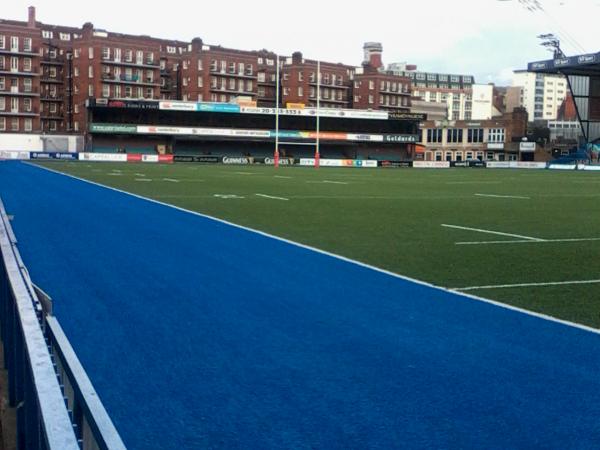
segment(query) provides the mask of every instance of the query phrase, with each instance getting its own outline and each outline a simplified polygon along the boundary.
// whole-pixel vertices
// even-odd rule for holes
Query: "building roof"
[[[600,52],[593,54],[580,55],[550,60],[534,62],[528,64],[528,72],[550,74],[584,76],[600,76]]]

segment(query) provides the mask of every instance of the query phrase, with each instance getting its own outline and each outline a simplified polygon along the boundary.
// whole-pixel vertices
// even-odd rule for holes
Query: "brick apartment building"
[[[49,25],[36,21],[35,7],[30,7],[27,22],[0,19],[0,132],[35,133],[83,133],[87,128],[86,100],[91,98],[102,99],[176,100],[206,102],[246,102],[253,105],[275,107],[276,91],[277,55],[267,50],[247,51],[207,45],[198,37],[188,42],[114,33],[96,29],[90,22],[78,28]],[[410,78],[384,70],[381,60],[381,44],[365,44],[365,60],[361,68],[338,63],[321,62],[320,83],[317,74],[317,61],[305,59],[299,51],[288,57],[280,57],[280,107],[292,104],[315,106],[320,84],[320,107],[327,108],[381,109],[404,112],[410,109]]]

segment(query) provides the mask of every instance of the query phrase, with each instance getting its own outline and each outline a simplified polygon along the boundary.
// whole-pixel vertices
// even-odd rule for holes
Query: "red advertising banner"
[[[141,162],[142,160],[142,155],[140,154],[127,154],[127,161],[130,162]]]

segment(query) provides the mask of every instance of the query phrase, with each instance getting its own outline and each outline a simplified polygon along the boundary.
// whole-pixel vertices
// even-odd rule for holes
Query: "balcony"
[[[0,111],[0,116],[4,116],[31,117],[35,117],[39,116],[39,114],[32,111],[33,112],[28,112],[17,110],[10,110],[6,111]]]
[[[63,66],[65,62],[64,61],[64,60],[52,58],[45,57],[40,61],[42,65],[48,65]]]
[[[320,86],[323,87],[329,88],[346,89],[350,89],[350,86],[346,85],[332,84],[331,82],[327,83],[323,82],[322,80]],[[317,87],[317,82],[315,81],[309,80],[309,85]]]
[[[41,83],[56,84],[63,84],[63,80],[58,78],[54,78],[46,76],[43,76],[40,81]]]
[[[401,90],[393,90],[389,89],[385,88],[387,89],[379,89],[379,92],[382,94],[387,94],[409,96],[411,95],[411,92],[409,90],[405,89],[400,91]]]
[[[109,74],[102,74],[101,78],[103,82],[111,83],[130,84],[138,85],[143,86],[151,86],[149,87],[159,86],[159,83],[153,81],[149,79],[141,79],[136,75],[129,76],[125,75],[121,75],[117,77],[113,75]]]
[[[37,77],[41,75],[38,72],[38,68],[33,66],[31,71],[22,71],[6,70],[6,68],[0,68],[0,76],[22,76]]]
[[[211,86],[210,90],[211,92],[220,93],[235,94],[240,95],[251,96],[255,96],[258,94],[255,92],[251,92],[243,90],[234,89],[230,89],[225,87],[213,87]]]
[[[62,94],[54,94],[54,95],[47,93],[42,93],[40,97],[41,101],[56,102],[62,102],[63,98]]]
[[[233,72],[225,70],[221,70],[211,67],[210,70],[211,75],[215,75],[240,78],[256,80],[258,75],[254,72],[250,74],[245,72]]]
[[[32,51],[20,51],[17,49],[12,49],[8,48],[10,49],[0,49],[0,55],[15,55],[20,56],[35,57],[39,57],[39,53],[36,51],[30,50]]]
[[[42,113],[40,117],[41,119],[46,120],[57,120],[62,121],[65,115],[61,112],[57,112],[55,113]]]
[[[14,88],[10,90],[0,90],[0,96],[25,97],[39,97],[40,95],[39,93],[35,93],[30,91],[24,92],[26,91],[20,91],[16,88]]]
[[[160,69],[160,64],[158,63],[147,61],[140,61],[136,62],[132,61],[117,61],[109,59],[102,59],[101,62],[103,64],[120,66],[133,67],[147,68],[152,69]]]

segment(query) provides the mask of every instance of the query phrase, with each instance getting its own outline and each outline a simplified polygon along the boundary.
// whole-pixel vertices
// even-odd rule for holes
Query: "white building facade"
[[[568,89],[567,80],[561,76],[531,73],[526,71],[514,71],[512,86],[518,86],[522,87],[522,96],[521,103],[526,109],[529,114],[529,121],[550,120],[556,120],[559,108],[567,96]]]

